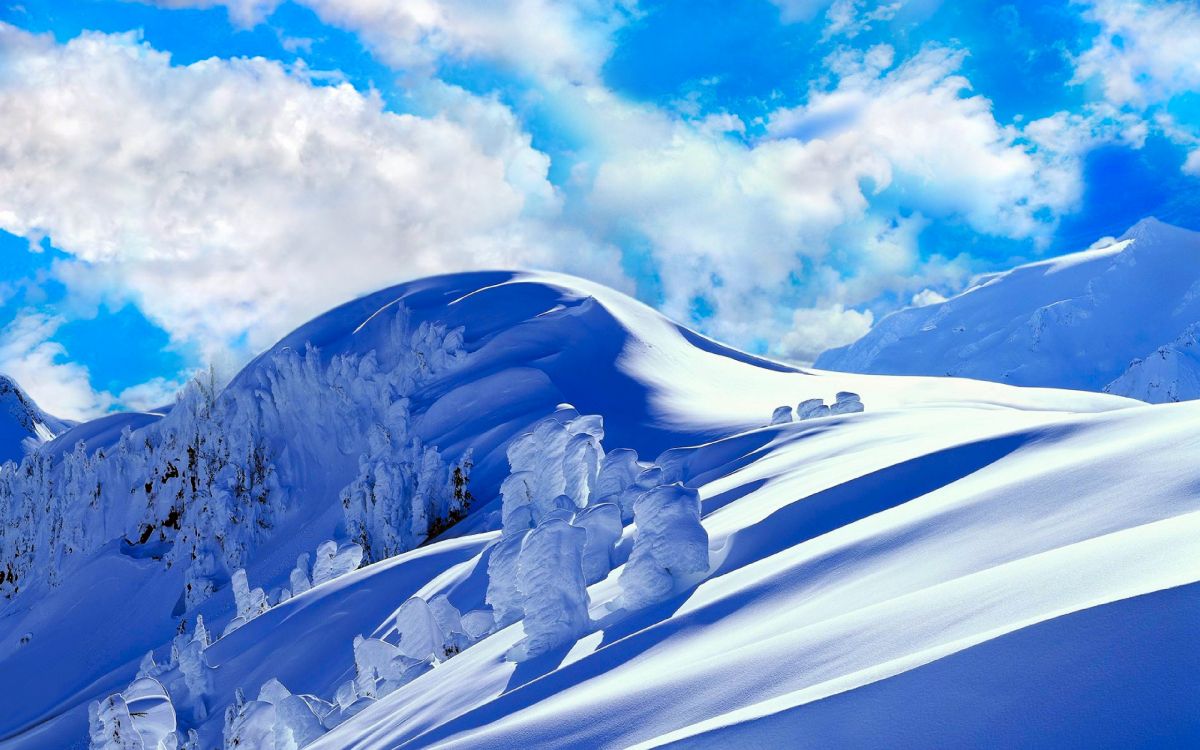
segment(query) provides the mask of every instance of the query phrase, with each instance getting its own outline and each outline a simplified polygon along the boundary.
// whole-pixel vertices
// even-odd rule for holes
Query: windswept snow
[[[178,747],[288,748],[742,746],[961,746],[994,736],[1024,745],[1119,746],[1152,735],[1182,745],[1200,741],[1199,684],[1192,645],[1200,590],[1200,402],[1151,407],[1118,396],[959,379],[860,375],[797,369],[727,349],[608,289],[560,275],[496,273],[427,278],[351,302],[298,329],[207,401],[184,400],[161,419],[77,431],[98,441],[37,454],[44,477],[85,470],[168,430],[216,441],[223,423],[188,418],[201,407],[254,415],[249,464],[235,457],[213,495],[203,472],[180,471],[183,491],[239,509],[237,471],[249,465],[277,478],[263,497],[265,529],[230,537],[239,553],[193,545],[194,515],[138,540],[108,514],[130,501],[117,472],[106,473],[97,517],[110,518],[49,576],[0,603],[0,749],[87,747],[92,727],[126,722],[120,708],[158,683],[168,696]],[[1062,277],[1127,252],[1113,249],[1057,268]],[[200,574],[177,546],[213,554]],[[140,482],[146,457],[115,463]],[[84,492],[71,490],[59,498],[66,518]],[[199,580],[212,588],[203,597],[186,594]]]
[[[1101,248],[1034,263],[984,277],[966,291],[943,302],[902,310],[883,318],[864,337],[849,346],[822,353],[815,366],[833,370],[899,375],[945,375],[984,379],[1017,385],[1099,390],[1156,402],[1196,398],[1200,370],[1194,359],[1185,355],[1187,329],[1200,321],[1200,234],[1149,219],[1139,222],[1114,243]]]

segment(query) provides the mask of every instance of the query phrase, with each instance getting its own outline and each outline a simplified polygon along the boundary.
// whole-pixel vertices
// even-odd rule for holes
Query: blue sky
[[[342,300],[420,274],[500,266],[548,268],[587,276],[635,294],[670,315],[736,345],[800,362],[857,337],[888,310],[958,292],[973,274],[1086,247],[1148,215],[1200,230],[1200,7],[1194,2],[1067,2],[953,3],[930,0],[796,0],[712,2],[386,0],[158,0],[154,2],[0,0],[0,361],[0,369],[16,376],[46,408],[69,417],[161,404],[195,368],[213,362],[227,372],[294,326]]]

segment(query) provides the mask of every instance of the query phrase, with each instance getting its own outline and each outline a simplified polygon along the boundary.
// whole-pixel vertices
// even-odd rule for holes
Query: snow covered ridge
[[[28,450],[68,429],[73,423],[52,416],[42,411],[32,399],[10,378],[0,373],[0,461],[19,460]]]
[[[883,318],[859,342],[821,354],[815,365],[828,369],[880,374],[943,375],[978,378],[1013,384],[1105,391],[1156,403],[1200,398],[1200,363],[1188,353],[1188,330],[1200,321],[1200,234],[1148,218],[1138,223],[1116,241],[1101,248],[1034,263],[982,278],[964,293],[936,304],[902,310]]]
[[[903,678],[923,686],[893,703],[926,723],[919,745],[963,745],[949,730],[999,737],[995,718],[978,709],[951,727],[928,712],[994,671],[997,694],[1020,697],[1084,741],[1098,739],[1096,715],[1183,736],[1196,679],[1169,672],[1188,658],[1162,652],[1172,641],[1128,637],[1147,606],[1163,628],[1187,611],[1197,578],[1194,405],[1146,409],[1116,396],[940,378],[881,377],[795,369],[722,347],[611,290],[564,276],[495,272],[426,278],[353,301],[308,323],[257,359],[222,389],[203,377],[164,415],[118,415],[75,427],[0,472],[3,559],[16,573],[0,606],[0,748],[143,747],[181,748],[618,747],[656,744],[770,746],[801,734],[819,745],[880,746],[887,735],[837,715],[839,707]],[[1088,684],[1146,691],[1147,701],[1062,705],[1054,696],[1080,694],[1079,685],[1003,671],[1073,649],[1074,658],[1113,669],[1087,674]],[[1098,655],[1107,645],[1071,617],[1101,608],[1111,631],[1144,648],[1136,676]],[[980,647],[1042,626],[1050,631],[982,670]],[[1166,605],[1145,596],[1171,589]]]

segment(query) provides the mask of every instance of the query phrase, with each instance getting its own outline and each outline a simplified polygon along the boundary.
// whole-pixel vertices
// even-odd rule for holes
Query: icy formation
[[[432,609],[426,601],[419,597],[411,597],[397,611],[396,626],[399,638],[399,652],[410,659],[420,660],[445,658],[444,644],[445,635]]]
[[[634,520],[636,527],[633,549],[619,579],[622,592],[622,605],[632,609],[643,607],[667,597],[682,584],[689,582],[707,571],[709,563],[708,534],[700,522],[701,507],[698,492],[677,483],[657,487],[639,496],[634,505]]]
[[[835,403],[829,406],[830,415],[856,413],[864,411],[864,406],[859,395],[852,392],[840,391],[835,396]]]
[[[1174,341],[1143,358],[1134,360],[1123,374],[1104,388],[1106,392],[1129,397],[1152,403],[1168,403],[1200,398],[1200,322],[1189,327]],[[1200,281],[1196,291],[1200,295]]]
[[[864,337],[850,346],[824,352],[815,362],[819,368],[864,373],[971,377],[1019,385],[1101,390],[1170,401],[1171,363],[1160,373],[1122,375],[1135,357],[1153,361],[1156,348],[1170,346],[1189,326],[1200,321],[1200,234],[1146,218],[1127,231],[1119,240],[1098,248],[1034,263],[979,278],[966,291],[943,302],[898,311],[883,318]]]
[[[791,406],[784,405],[776,408],[772,414],[770,425],[774,425],[790,423],[793,421],[793,411]]]
[[[487,567],[488,580],[486,595],[486,602],[492,609],[496,626],[502,628],[520,619],[523,615],[523,600],[518,577],[518,561],[527,531],[522,529],[505,535],[490,549]]]
[[[299,750],[309,745],[327,731],[322,721],[333,713],[334,706],[311,695],[294,695],[277,679],[271,678],[262,685],[255,700],[247,700],[240,688],[235,691],[234,700],[227,708],[224,715],[223,746],[226,750]]]

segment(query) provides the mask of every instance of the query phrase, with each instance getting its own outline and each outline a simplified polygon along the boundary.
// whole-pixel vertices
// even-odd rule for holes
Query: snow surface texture
[[[54,559],[57,571],[0,600],[0,749],[87,747],[97,726],[183,748],[611,747],[950,746],[1194,746],[1200,739],[1200,658],[1194,635],[1200,608],[1200,403],[1152,406],[1106,394],[1014,387],[972,380],[887,377],[799,370],[723,348],[611,290],[562,276],[481,272],[421,280],[359,299],[311,322],[258,359],[219,394],[191,394],[162,419],[125,418],[75,427],[25,461],[44,475],[105,476],[98,497],[63,485],[58,518],[73,518],[73,504],[94,496],[104,523],[81,550]],[[131,504],[119,474],[79,472],[125,450],[139,456],[113,463],[183,493],[239,510],[238,484],[188,470],[185,450],[163,452],[167,434],[242,447],[222,459],[234,474],[258,466],[267,529],[230,537],[237,548],[193,546],[190,517],[165,525],[172,503],[152,504],[117,522],[110,509]],[[363,533],[370,544],[417,546],[351,571]],[[183,461],[183,485],[138,448],[148,439],[155,456]],[[120,709],[144,698],[156,718],[144,728]],[[213,556],[203,572],[173,550],[181,544]],[[166,708],[149,679],[168,695],[175,727],[168,741]],[[458,507],[461,520],[440,530],[434,521]],[[393,503],[385,513],[367,514],[371,497]],[[190,601],[186,586],[203,582],[212,590]],[[138,524],[159,521],[143,542]],[[796,422],[776,412],[796,404]]]
[[[820,368],[864,373],[971,377],[1025,386],[1042,386],[1104,391],[1156,403],[1200,398],[1200,359],[1197,355],[1195,324],[1200,323],[1200,234],[1150,219],[1142,220],[1112,244],[982,277],[964,292],[941,303],[901,310],[881,319],[862,339],[848,346],[824,352],[815,363]]]

